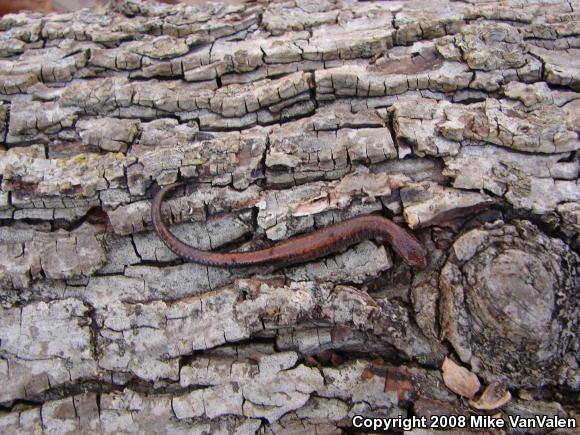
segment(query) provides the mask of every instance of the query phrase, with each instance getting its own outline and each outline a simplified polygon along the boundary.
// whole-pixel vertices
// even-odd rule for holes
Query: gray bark
[[[383,417],[479,414],[574,416],[574,398],[580,388],[578,357],[580,210],[579,162],[580,100],[580,4],[574,0],[438,1],[362,2],[335,0],[177,6],[122,0],[104,7],[65,14],[24,13],[0,18],[0,174],[0,433],[126,432],[185,433],[336,433],[349,428],[354,414]],[[424,271],[412,270],[388,247],[369,240],[331,257],[285,268],[219,269],[184,262],[165,247],[150,226],[150,200],[159,187],[180,179],[189,183],[167,201],[163,212],[175,235],[202,249],[251,250],[358,215],[378,212],[411,229],[428,249],[430,265]]]

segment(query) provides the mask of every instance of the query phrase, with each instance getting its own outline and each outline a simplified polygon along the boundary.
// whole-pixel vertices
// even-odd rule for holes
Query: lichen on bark
[[[235,4],[170,5],[140,0],[119,0],[98,8],[63,14],[20,13],[0,17],[0,432],[311,433],[336,433],[351,428],[353,415],[384,417],[479,413],[483,390],[503,392],[500,415],[576,415],[572,398],[579,390],[578,349],[580,268],[579,101],[580,4],[559,0],[357,2],[348,0],[250,2]],[[370,239],[332,256],[289,267],[222,269],[184,262],[164,245],[151,228],[151,199],[159,188],[179,180],[186,182],[163,204],[162,215],[174,233],[192,246],[210,250],[253,250],[360,215],[382,214],[411,229],[429,253],[429,267],[420,271],[407,267],[390,247]],[[448,388],[441,367],[446,359],[470,383],[469,402]]]

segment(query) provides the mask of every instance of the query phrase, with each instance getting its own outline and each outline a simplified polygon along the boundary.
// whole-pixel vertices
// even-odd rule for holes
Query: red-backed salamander
[[[420,269],[427,267],[427,254],[425,249],[419,241],[409,232],[385,217],[370,215],[357,217],[335,224],[305,235],[297,236],[281,242],[269,248],[248,252],[219,253],[197,249],[188,245],[177,238],[171,233],[163,221],[161,214],[161,205],[167,193],[183,183],[175,183],[162,188],[152,200],[152,221],[154,229],[168,248],[180,257],[192,262],[210,266],[227,267],[268,266],[280,266],[306,262],[318,258],[326,256],[367,239],[375,239],[389,242],[398,255],[410,266]]]

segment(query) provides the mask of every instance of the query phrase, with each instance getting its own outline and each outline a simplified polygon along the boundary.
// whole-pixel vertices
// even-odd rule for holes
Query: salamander
[[[153,226],[160,238],[171,251],[188,261],[204,265],[222,267],[275,266],[283,266],[305,262],[329,255],[367,239],[375,239],[388,242],[402,259],[410,266],[423,270],[427,265],[427,252],[419,240],[408,231],[387,218],[376,215],[359,216],[321,229],[305,235],[296,236],[268,248],[249,252],[241,252],[221,253],[197,249],[181,241],[171,233],[163,221],[161,214],[161,205],[167,193],[183,183],[175,183],[162,188],[153,199],[151,213]]]

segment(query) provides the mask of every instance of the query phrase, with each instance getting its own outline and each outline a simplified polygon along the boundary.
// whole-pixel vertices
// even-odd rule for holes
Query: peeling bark
[[[486,414],[575,417],[574,398],[580,389],[578,359],[580,265],[579,106],[579,4],[560,0],[437,2],[280,1],[226,5],[211,3],[199,7],[124,0],[100,8],[63,14],[18,13],[0,18],[0,383],[0,432],[311,433],[337,433],[352,428],[353,415],[378,417]],[[151,199],[161,185],[186,181],[163,205],[162,213],[175,235],[193,246],[209,250],[252,250],[356,216],[378,212],[411,229],[429,251],[429,267],[414,271],[379,241],[368,240],[335,255],[292,267],[222,269],[186,263],[166,248],[151,227]]]

